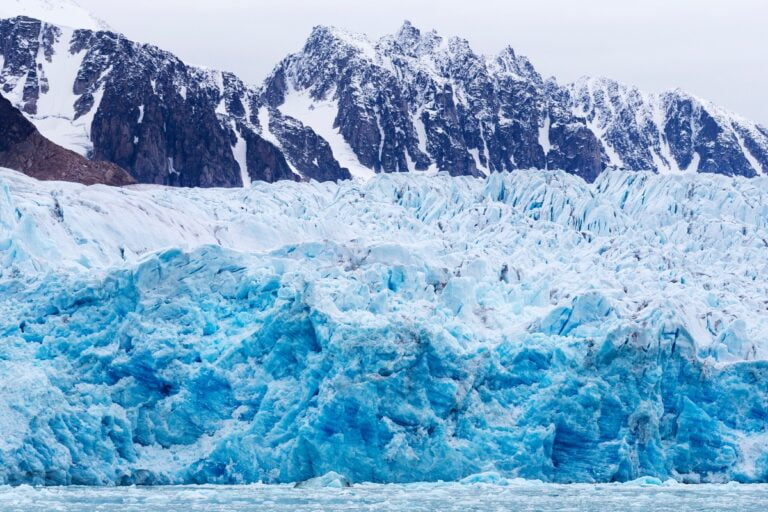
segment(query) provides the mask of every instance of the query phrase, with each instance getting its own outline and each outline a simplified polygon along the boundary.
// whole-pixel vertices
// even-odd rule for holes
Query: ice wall
[[[565,173],[529,171],[474,179],[387,174],[365,183],[255,185],[247,190],[186,190],[144,186],[128,189],[37,182],[7,170],[0,175],[0,482],[66,484],[297,482],[333,470],[355,481],[453,480],[484,471],[557,482],[630,480],[645,475],[689,481],[768,481],[768,180],[607,172],[591,185]]]

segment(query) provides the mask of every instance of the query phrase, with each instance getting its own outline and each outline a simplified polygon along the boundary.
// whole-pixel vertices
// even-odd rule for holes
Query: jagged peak
[[[433,53],[442,46],[445,41],[435,30],[424,31],[415,26],[410,21],[405,20],[399,29],[393,34],[386,35],[380,38],[376,43],[376,47],[379,52],[387,54],[399,54],[415,58]]]
[[[676,87],[665,90],[660,94],[663,96],[668,97],[672,97],[702,103],[707,103],[707,101],[685,90],[680,87]]]
[[[304,47],[305,52],[313,50],[317,44],[322,44],[335,43],[341,45],[372,58],[375,56],[375,49],[374,44],[366,35],[327,25],[318,25],[313,28]]]
[[[475,52],[467,39],[459,36],[443,37],[434,29],[428,31],[421,29],[408,20],[404,20],[400,27],[393,33],[374,40],[365,35],[334,26],[320,25],[314,27],[304,47],[303,53],[312,53],[325,46],[337,46],[354,51],[358,56],[380,64],[395,56],[407,57],[412,59],[432,61],[446,59],[455,62],[464,60],[477,61],[487,66],[496,68],[501,71],[540,81],[540,77],[529,60],[524,56],[517,54],[511,46],[507,46],[496,56],[486,56]]]
[[[632,95],[638,95],[647,99],[652,100],[656,99],[664,101],[675,100],[688,100],[698,105],[706,105],[716,108],[713,104],[678,87],[664,91],[660,93],[652,93],[644,91],[635,85],[605,76],[595,76],[583,75],[567,86],[574,92],[588,92],[593,95],[596,91],[605,91],[612,95],[619,95],[623,96]]]
[[[688,102],[693,113],[704,111],[721,127],[728,129],[735,124],[754,132],[758,126],[755,122],[733,112],[727,110],[711,101],[707,100],[679,87],[675,87],[658,93],[645,91],[636,86],[612,78],[601,76],[583,76],[567,86],[574,94],[587,94],[593,98],[601,91],[608,95],[608,100],[613,102],[617,101],[627,104],[642,104],[647,108],[660,110],[659,115],[663,117],[667,111],[673,108],[679,108],[680,103]]]
[[[686,101],[690,102],[694,110],[703,109],[721,125],[726,127],[731,126],[735,123],[751,131],[755,130],[762,125],[742,115],[727,109],[705,98],[699,96],[679,87],[675,87],[664,91],[657,95],[664,103],[669,103],[673,101]]]
[[[537,81],[542,81],[541,77],[535,69],[527,57],[517,54],[511,45],[506,45],[495,57],[486,57],[490,67],[495,68],[498,72],[515,75],[524,78],[533,79]]]
[[[515,50],[511,45],[506,45],[496,56],[496,58],[514,61],[518,61],[518,57]]]
[[[451,36],[448,40],[448,47],[451,52],[457,54],[475,54],[468,40],[464,38],[457,36]]]
[[[421,38],[421,31],[416,27],[408,20],[404,20],[403,24],[401,26],[395,34],[395,38],[399,41],[406,43],[409,43],[419,41]]]
[[[710,116],[722,127],[729,127],[735,122],[750,127],[754,127],[755,123],[735,113],[731,112],[708,100],[691,93],[679,87],[676,87],[662,92],[657,95],[661,102],[669,108],[673,103],[686,102],[690,103],[692,110],[696,112],[704,111]]]

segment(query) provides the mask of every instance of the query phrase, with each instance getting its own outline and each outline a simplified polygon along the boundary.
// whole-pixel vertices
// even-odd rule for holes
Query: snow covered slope
[[[156,47],[133,42],[114,32],[74,29],[24,17],[0,19],[0,87],[2,94],[27,115],[43,135],[56,143],[90,158],[112,162],[127,169],[138,182],[185,186],[241,186],[251,180],[297,179],[280,150],[259,135],[258,120],[250,121],[252,91],[232,74],[189,66],[173,55]],[[324,158],[323,148],[315,144],[312,158],[321,160],[329,171],[337,170],[336,177],[346,177],[331,158]]]
[[[108,24],[97,18],[91,13],[72,0],[0,0],[0,19],[21,16],[26,16],[58,25],[73,28],[97,30],[109,30]]]
[[[704,172],[751,176],[763,174],[768,168],[768,130],[752,122],[678,89],[660,94],[646,94],[634,87],[604,78],[585,78],[569,86],[571,108],[576,116],[585,119],[588,126],[599,138],[608,157],[609,165],[617,168],[636,169],[652,169],[662,173],[675,172]]]
[[[168,52],[109,31],[73,29],[28,18],[0,19],[0,89],[46,137],[83,155],[115,163],[129,171],[138,182],[182,186],[243,186],[254,180],[343,180],[353,176],[367,178],[379,173],[422,171],[481,176],[494,172],[533,168],[562,169],[592,182],[607,167],[663,172],[702,172],[753,177],[768,169],[768,129],[678,90],[654,96],[607,79],[586,79],[565,86],[542,78],[528,59],[508,47],[491,57],[475,53],[466,40],[422,31],[406,21],[394,34],[375,39],[331,27],[315,27],[301,50],[284,58],[260,87],[250,87],[233,74],[192,67]]]
[[[329,140],[336,156],[352,169],[361,167],[381,172],[398,172],[436,168],[457,175],[483,175],[491,171],[537,168],[563,169],[592,181],[607,167],[664,172],[694,171],[751,177],[763,173],[768,166],[768,129],[679,90],[652,95],[604,78],[586,78],[574,84],[559,85],[554,79],[544,80],[529,61],[508,46],[493,57],[476,54],[467,41],[458,37],[445,38],[433,31],[423,32],[407,21],[397,32],[377,40],[332,27],[316,26],[301,51],[284,58],[264,84],[265,103],[314,127]]]
[[[592,185],[564,172],[524,171],[481,178],[381,174],[367,182],[255,184],[247,189],[175,189],[143,185],[121,189],[35,181],[14,172],[0,173],[0,483],[280,482],[302,480],[334,470],[356,481],[454,480],[482,471],[561,482],[629,480],[645,475],[689,481],[768,481],[768,178],[605,172]]]

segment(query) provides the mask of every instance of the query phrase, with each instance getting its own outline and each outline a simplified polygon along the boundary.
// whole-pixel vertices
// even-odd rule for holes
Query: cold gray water
[[[384,485],[365,484],[343,489],[296,489],[290,486],[195,486],[106,488],[61,487],[57,488],[0,487],[0,510],[26,512],[84,512],[107,511],[134,512],[194,512],[347,511],[535,511],[539,512],[560,511],[598,512],[623,511],[664,512],[713,512],[717,511],[762,512],[768,510],[768,485],[675,485],[649,486],[612,484],[608,485],[573,485],[525,484],[507,486],[446,484]]]

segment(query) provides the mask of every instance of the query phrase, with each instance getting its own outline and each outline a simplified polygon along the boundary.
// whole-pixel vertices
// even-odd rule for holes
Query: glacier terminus
[[[176,189],[149,184],[117,188],[36,180],[2,169],[0,181],[0,484],[221,484],[297,482],[335,472],[352,482],[399,483],[441,480],[519,478],[556,482],[622,482],[644,477],[690,483],[768,481],[768,181],[763,177],[604,171],[591,183],[563,171],[518,171],[479,178],[409,173],[377,175],[367,181],[254,183],[242,189]]]

